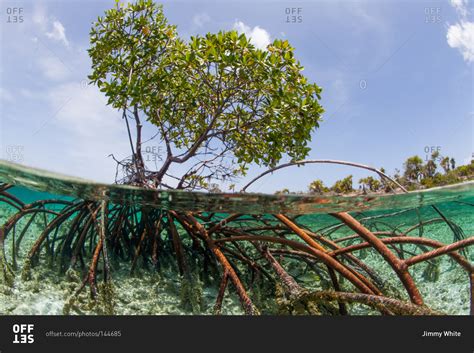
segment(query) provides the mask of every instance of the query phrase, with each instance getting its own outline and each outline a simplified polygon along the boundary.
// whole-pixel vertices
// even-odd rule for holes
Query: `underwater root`
[[[221,250],[216,245],[212,239],[211,239],[206,230],[193,216],[190,212],[180,217],[176,212],[171,211],[172,215],[179,219],[181,219],[191,225],[191,227],[195,229],[196,233],[204,240],[208,248],[212,251],[219,262],[222,266],[225,273],[227,273],[233,284],[241,301],[246,314],[251,315],[259,314],[258,309],[254,306],[243,285],[240,279],[228,260]]]
[[[388,309],[395,315],[444,315],[441,313],[433,310],[425,306],[416,305],[412,303],[402,301],[392,298],[361,293],[334,292],[332,291],[319,291],[305,294],[302,297],[308,301],[313,301],[317,303],[324,303],[334,301],[349,303],[351,304],[358,303],[366,305],[378,310],[383,313],[386,313]]]
[[[236,294],[246,315],[254,315],[268,312],[259,293],[260,286],[265,287],[266,301],[272,301],[281,313],[313,315],[348,315],[353,304],[364,304],[386,315],[434,315],[439,314],[426,306],[420,292],[409,271],[414,264],[425,263],[430,266],[424,275],[435,282],[439,256],[449,256],[467,272],[471,286],[471,314],[474,314],[474,266],[466,257],[464,251],[474,244],[474,237],[467,237],[452,226],[461,238],[447,245],[425,237],[412,237],[400,230],[388,232],[371,228],[368,221],[380,221],[381,217],[357,218],[347,213],[332,213],[338,223],[321,229],[302,223],[300,218],[282,214],[268,215],[220,214],[163,210],[141,205],[111,204],[105,201],[81,200],[70,201],[53,199],[24,203],[9,192],[7,185],[0,185],[0,202],[5,204],[11,212],[0,227],[0,262],[3,282],[12,287],[18,273],[22,273],[27,281],[31,268],[45,262],[65,277],[74,272],[78,286],[65,308],[65,313],[81,310],[74,297],[85,295],[82,291],[87,287],[90,292],[90,299],[100,313],[113,313],[115,295],[112,275],[116,268],[127,264],[132,276],[145,271],[157,272],[172,271],[180,278],[182,306],[194,313],[203,312],[202,283],[216,287],[216,296],[212,310],[216,315],[224,312],[223,303],[226,293]],[[360,250],[371,249],[379,253],[396,274],[411,303],[400,300],[400,296],[385,286],[386,278],[376,269],[367,265]],[[334,229],[351,229],[355,234],[333,239]],[[317,280],[309,285],[298,277],[300,272],[310,272]],[[39,234],[33,233],[33,225],[40,230]],[[416,226],[408,225],[408,231],[415,230]],[[422,227],[423,221],[419,219],[418,227]],[[444,216],[443,222],[452,222]]]

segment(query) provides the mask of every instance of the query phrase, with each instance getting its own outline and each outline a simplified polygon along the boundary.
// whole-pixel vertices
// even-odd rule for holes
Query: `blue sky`
[[[474,97],[473,90],[474,40],[473,3],[465,0],[446,1],[278,1],[195,1],[163,2],[165,13],[171,23],[178,25],[178,31],[182,37],[235,28],[250,35],[257,46],[262,46],[276,38],[288,39],[296,49],[296,55],[305,67],[306,76],[323,88],[322,103],[326,111],[322,125],[313,135],[309,158],[341,159],[386,168],[390,174],[408,157],[416,154],[425,157],[426,146],[439,146],[441,154],[455,157],[459,164],[468,162],[474,150]],[[87,85],[90,63],[87,53],[91,23],[107,9],[113,6],[113,1],[3,1],[1,5],[1,31],[0,142],[2,158],[71,175],[107,182],[114,181],[115,165],[108,155],[112,153],[119,158],[129,154],[126,132],[120,113],[106,106],[104,97],[96,88]],[[312,180],[319,178],[329,184],[350,173],[357,179],[368,174],[347,167],[323,165],[281,170],[256,184],[250,191],[270,192],[287,187],[292,190],[305,190]],[[301,8],[302,23],[287,23],[287,8]],[[248,177],[238,180],[237,185],[242,185],[263,169],[251,168]],[[154,132],[151,126],[145,126],[145,136],[151,136]],[[15,23],[15,16],[20,10],[23,22]]]

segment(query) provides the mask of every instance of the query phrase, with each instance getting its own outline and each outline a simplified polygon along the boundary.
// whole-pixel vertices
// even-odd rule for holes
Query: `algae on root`
[[[191,274],[190,276],[182,277],[181,280],[180,296],[181,300],[181,304],[185,310],[190,310],[196,314],[202,312],[203,308],[203,292],[202,283],[197,275]]]
[[[15,275],[13,271],[6,260],[3,247],[0,251],[0,265],[2,269],[3,279],[3,284],[9,287],[13,287],[14,283]]]

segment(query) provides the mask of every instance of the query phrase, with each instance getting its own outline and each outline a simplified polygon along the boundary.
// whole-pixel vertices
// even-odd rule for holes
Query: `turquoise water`
[[[133,314],[138,315],[195,314],[213,314],[223,272],[205,242],[187,229],[185,223],[167,213],[170,209],[182,215],[189,210],[207,231],[232,214],[241,215],[210,235],[213,241],[243,234],[287,239],[304,245],[304,240],[275,218],[274,214],[284,213],[301,229],[344,247],[363,242],[361,238],[331,214],[346,211],[381,239],[402,236],[430,239],[446,245],[471,238],[474,233],[474,184],[470,183],[400,195],[368,195],[353,197],[325,197],[310,195],[279,196],[256,194],[215,194],[155,191],[123,186],[99,184],[0,162],[0,181],[11,185],[0,197],[0,227],[9,230],[3,245],[2,265],[5,273],[0,279],[0,314]],[[296,310],[284,312],[291,298],[280,293],[279,276],[261,254],[261,246],[266,247],[290,277],[306,292],[334,290],[326,268],[318,259],[302,257],[301,253],[291,253],[286,245],[260,239],[257,243],[248,241],[217,243],[231,263],[253,303],[261,314],[296,314]],[[444,255],[411,266],[409,271],[426,305],[436,313],[462,315],[469,314],[471,289],[467,272],[448,256]],[[353,255],[374,272],[373,281],[385,296],[409,303],[410,298],[390,266],[375,249],[367,248],[354,251]],[[102,220],[104,225],[107,255],[100,249],[96,272],[97,296],[92,301],[89,282],[77,293],[88,273],[100,236]],[[220,313],[225,314],[244,314],[234,285],[228,284]],[[432,249],[413,244],[389,245],[392,252],[403,260]],[[46,236],[31,264],[28,256],[46,228],[51,227],[58,216],[74,206],[62,224]],[[8,227],[12,219],[29,204],[43,200],[57,200],[44,208],[57,213],[39,211],[24,214],[13,227]],[[182,275],[169,226],[172,219],[177,229],[187,269]],[[379,312],[366,304],[348,303],[348,313],[354,315],[375,315]],[[352,283],[338,274],[340,292],[359,292]],[[458,252],[472,264],[474,257],[469,245]],[[340,260],[345,267],[366,274],[357,267],[345,260]],[[326,314],[332,310],[326,306],[319,313]],[[254,263],[251,267],[242,257]],[[110,260],[108,276],[106,259]],[[159,230],[159,235],[153,235],[153,230]],[[10,203],[4,200],[13,197]],[[72,206],[60,202],[71,202]]]
[[[4,182],[22,186],[35,191],[46,192],[63,197],[70,197],[98,201],[106,199],[111,202],[125,204],[138,204],[163,209],[171,209],[179,211],[209,211],[216,212],[256,214],[279,213],[291,214],[326,213],[344,211],[359,211],[401,209],[474,198],[474,181],[455,185],[404,194],[370,195],[363,195],[351,197],[339,196],[295,195],[274,195],[250,193],[244,193],[215,194],[200,192],[192,192],[175,190],[167,191],[159,191],[123,185],[108,185],[31,168],[0,160],[0,180]]]

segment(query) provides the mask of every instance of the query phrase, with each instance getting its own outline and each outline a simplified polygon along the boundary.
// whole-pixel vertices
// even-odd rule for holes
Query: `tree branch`
[[[346,165],[364,169],[372,171],[378,174],[379,176],[387,179],[396,185],[404,192],[408,192],[401,184],[381,171],[375,168],[365,165],[346,161],[334,160],[307,160],[295,161],[283,164],[269,169],[263,173],[253,179],[247,184],[242,188],[241,193],[245,192],[248,187],[258,180],[264,176],[277,170],[292,166],[310,164],[335,164]]]

